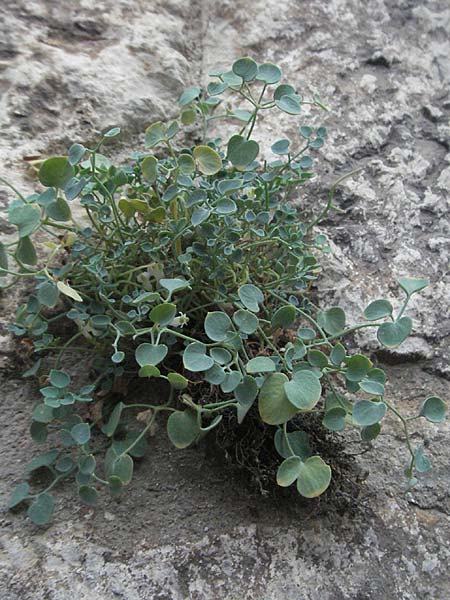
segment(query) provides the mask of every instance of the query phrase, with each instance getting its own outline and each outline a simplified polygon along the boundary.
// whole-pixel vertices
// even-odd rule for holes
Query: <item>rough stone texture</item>
[[[184,86],[205,76],[211,67],[224,66],[243,53],[278,63],[301,91],[317,90],[334,112],[325,118],[331,137],[321,153],[320,177],[298,200],[300,206],[319,208],[333,179],[359,166],[364,170],[340,188],[336,201],[345,212],[322,224],[334,247],[318,292],[323,300],[341,304],[356,320],[367,301],[387,292],[396,304],[401,295],[393,282],[398,275],[429,275],[433,285],[413,302],[411,313],[416,323],[415,335],[395,353],[378,354],[379,359],[390,362],[391,397],[402,409],[414,408],[428,390],[448,398],[450,371],[449,257],[450,111],[450,9],[447,1],[391,0],[285,0],[228,0],[106,0],[100,1],[4,0],[0,8],[0,173],[28,192],[33,188],[33,173],[25,159],[64,151],[72,141],[91,141],[105,128],[120,124],[124,134],[119,156],[141,142],[141,133],[149,122],[171,114],[173,101]],[[448,424],[440,427],[419,423],[415,439],[431,443],[434,468],[411,494],[401,494],[404,450],[399,426],[390,420],[373,453],[358,456],[360,467],[370,471],[354,511],[315,513],[315,504],[298,506],[252,498],[205,458],[201,450],[177,452],[156,436],[150,457],[142,463],[126,496],[117,503],[105,498],[95,512],[79,506],[68,488],[61,489],[55,523],[43,531],[33,527],[21,515],[3,514],[0,597],[5,600],[165,599],[364,600],[444,600],[450,596],[449,559]],[[32,390],[3,369],[1,489],[5,492],[17,481],[33,447],[27,438],[28,416],[34,398]],[[293,132],[291,119],[267,120],[257,136],[268,142]],[[2,368],[11,350],[7,336],[2,335]],[[6,319],[16,301],[11,295],[2,301]],[[371,333],[358,340],[377,354]],[[6,224],[0,224],[1,235],[9,233]],[[11,195],[2,187],[0,199]],[[354,438],[354,453],[362,452]]]

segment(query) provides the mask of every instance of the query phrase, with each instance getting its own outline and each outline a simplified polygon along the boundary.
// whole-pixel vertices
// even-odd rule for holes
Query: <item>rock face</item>
[[[323,301],[342,305],[356,319],[368,301],[387,293],[396,304],[401,300],[394,278],[404,275],[429,276],[433,285],[413,302],[411,313],[416,325],[413,337],[396,352],[377,356],[391,364],[390,398],[401,407],[413,408],[428,391],[449,398],[450,320],[449,304],[450,180],[450,9],[447,0],[299,1],[247,0],[112,0],[59,2],[55,0],[4,0],[0,8],[0,174],[25,191],[32,191],[34,182],[27,158],[64,152],[72,141],[91,142],[104,129],[118,124],[123,130],[123,145],[113,150],[124,157],[141,143],[141,133],[150,122],[174,114],[174,101],[184,86],[205,78],[211,68],[229,65],[238,55],[277,62],[302,94],[318,91],[333,112],[323,120],[331,135],[321,154],[320,177],[297,198],[299,206],[318,211],[334,178],[359,167],[363,170],[340,188],[335,202],[345,211],[321,226],[331,240],[334,253],[327,260],[318,293]],[[0,597],[5,600],[164,599],[365,600],[444,600],[450,596],[448,573],[449,458],[448,426],[418,425],[416,438],[431,442],[434,468],[409,495],[402,494],[403,442],[398,424],[389,422],[373,451],[356,459],[370,473],[352,512],[329,509],[318,516],[313,505],[294,507],[253,498],[205,459],[201,450],[175,451],[160,437],[121,502],[104,499],[95,513],[78,505],[69,489],[61,489],[55,523],[45,530],[36,530],[19,515],[3,514]],[[3,370],[1,487],[5,494],[19,478],[32,448],[26,434],[33,391]],[[290,119],[266,120],[257,136],[268,142],[294,133]],[[2,300],[6,320],[15,306],[15,298],[7,295]],[[371,334],[358,341],[377,354]],[[0,187],[0,199],[5,203],[11,193]],[[8,354],[7,337],[2,338],[2,353]],[[351,441],[355,454],[362,451],[359,444]],[[2,236],[9,228],[0,222]]]

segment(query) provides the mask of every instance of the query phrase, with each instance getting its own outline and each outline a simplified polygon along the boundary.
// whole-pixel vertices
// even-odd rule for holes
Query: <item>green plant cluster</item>
[[[322,210],[299,212],[289,199],[314,176],[314,162],[327,137],[327,128],[307,125],[301,113],[305,104],[327,111],[317,96],[305,100],[291,84],[281,83],[281,70],[272,64],[241,57],[228,72],[216,71],[206,89],[194,86],[184,91],[179,100],[181,116],[170,123],[154,122],[145,131],[145,150],[136,152],[126,166],[115,166],[103,153],[108,141],[120,134],[118,127],[106,132],[95,148],[73,143],[67,155],[41,161],[38,176],[44,189],[26,198],[4,180],[14,194],[8,210],[8,221],[17,228],[18,241],[0,246],[1,273],[5,288],[26,277],[35,281],[35,290],[19,310],[10,331],[32,341],[34,353],[47,358],[37,361],[25,375],[40,375],[42,400],[32,411],[31,435],[36,442],[51,448],[29,462],[27,473],[45,466],[53,476],[50,485],[35,493],[23,482],[11,493],[10,508],[27,501],[28,515],[35,524],[46,524],[52,516],[54,503],[51,491],[60,480],[73,475],[81,501],[93,505],[102,485],[114,496],[131,481],[135,461],[146,453],[147,435],[159,413],[167,413],[167,435],[177,448],[187,448],[220,424],[224,411],[234,411],[240,424],[251,415],[273,428],[274,444],[281,458],[276,480],[281,487],[295,484],[300,494],[310,499],[323,493],[331,481],[331,469],[320,456],[312,454],[307,433],[291,424],[305,413],[320,413],[324,427],[336,433],[348,426],[357,427],[366,442],[379,436],[382,418],[389,410],[401,420],[409,453],[406,471],[410,486],[431,466],[422,445],[414,446],[408,433],[409,422],[421,416],[434,423],[444,419],[445,403],[436,396],[427,397],[415,415],[405,418],[385,396],[385,373],[363,354],[350,352],[344,343],[350,334],[365,327],[375,327],[380,345],[393,349],[407,338],[414,323],[404,313],[411,296],[427,286],[425,279],[404,278],[397,281],[406,297],[398,310],[383,298],[369,303],[358,324],[349,326],[342,307],[317,307],[310,290],[320,273],[319,254],[329,251],[326,236],[314,234],[314,227],[333,209],[334,185]],[[293,116],[293,138],[275,140],[265,158],[254,136],[259,115],[275,110]],[[134,403],[113,393],[117,380],[136,378],[164,381],[169,391],[163,401]],[[95,377],[78,390],[63,363],[71,348],[91,356]],[[222,119],[236,128],[228,140],[208,137],[212,123],[217,131]],[[185,147],[187,136],[179,137],[181,127],[190,134],[196,125],[203,141]],[[57,333],[59,323],[71,323],[71,334],[65,336]],[[76,202],[82,209],[82,216],[74,216],[72,207]],[[98,402],[100,415],[90,410]]]

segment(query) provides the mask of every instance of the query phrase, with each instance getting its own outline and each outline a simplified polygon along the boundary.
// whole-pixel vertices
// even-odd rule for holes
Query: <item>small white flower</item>
[[[189,322],[189,318],[183,313],[179,313],[181,314],[177,317],[176,317],[171,321],[170,326],[175,327],[179,327],[181,328]]]

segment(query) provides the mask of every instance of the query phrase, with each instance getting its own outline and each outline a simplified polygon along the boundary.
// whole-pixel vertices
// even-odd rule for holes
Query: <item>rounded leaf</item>
[[[240,77],[245,81],[252,81],[256,76],[258,72],[258,66],[256,62],[252,59],[248,57],[244,57],[235,61],[232,66],[232,70],[234,74]]]
[[[267,62],[258,66],[257,72],[256,79],[262,81],[268,85],[276,84],[281,79],[282,75],[280,68],[272,63]]]
[[[142,162],[141,167],[142,173],[145,178],[146,179],[151,182],[155,182],[157,178],[157,172],[158,160],[153,156],[147,156]]]
[[[46,160],[41,165],[38,176],[40,181],[44,186],[64,189],[64,188],[70,180],[75,174],[75,170],[66,157],[54,157]]]
[[[69,375],[65,372],[61,370],[56,370],[52,369],[49,376],[49,380],[52,385],[57,388],[62,389],[66,387],[70,384],[71,379]]]
[[[204,324],[205,331],[208,337],[213,341],[224,341],[230,337],[230,332],[232,335],[232,324],[231,320],[226,313],[219,311],[214,311],[207,314]]]
[[[185,368],[193,372],[199,372],[208,370],[213,366],[214,362],[212,358],[206,355],[206,346],[199,342],[193,342],[186,347],[183,354],[183,363]]]
[[[237,326],[240,332],[244,333],[249,335],[255,332],[259,325],[259,321],[257,317],[252,313],[244,309],[240,309],[233,314],[233,320]]]
[[[276,477],[278,485],[282,487],[288,487],[296,480],[300,473],[301,468],[303,461],[297,456],[291,456],[284,460],[278,468]]]
[[[39,289],[37,295],[38,299],[41,304],[50,308],[54,307],[58,300],[59,295],[59,291],[57,287],[53,282],[47,281],[42,284]]]
[[[297,480],[297,488],[299,493],[306,498],[313,498],[318,496],[326,490],[331,480],[331,468],[318,456],[314,456],[309,458],[301,465],[299,474]]]
[[[287,113],[292,115],[296,115],[300,114],[301,110],[301,105],[298,96],[294,95],[283,95],[280,99],[276,99],[275,102],[276,106],[281,110]]]
[[[260,391],[258,404],[260,415],[263,421],[270,425],[276,425],[285,423],[297,413],[297,408],[290,403],[285,392],[284,386],[288,379],[286,375],[282,373],[274,373],[266,379]]]
[[[199,171],[205,175],[213,175],[219,171],[222,167],[222,160],[219,154],[209,146],[202,145],[194,147],[193,156],[196,164]]]
[[[88,442],[91,436],[91,429],[87,423],[78,423],[71,428],[70,432],[72,437],[77,444],[82,445]]]
[[[98,494],[97,490],[93,487],[87,485],[83,485],[79,487],[78,493],[80,498],[86,505],[91,506],[95,506],[97,502]]]
[[[264,356],[259,356],[252,359],[247,363],[246,368],[247,373],[261,373],[274,372],[276,369],[274,361],[270,357]]]
[[[335,432],[343,430],[345,427],[345,418],[347,413],[344,409],[339,407],[336,407],[331,409],[326,412],[322,422],[325,427],[330,430]]]
[[[284,384],[284,389],[287,397],[290,403],[299,410],[309,411],[315,406],[321,397],[322,389],[321,383],[316,376],[311,372],[306,370],[296,371],[293,380],[289,381]]]
[[[41,493],[37,498],[28,508],[27,514],[34,524],[39,525],[44,525],[48,523],[51,519],[53,514],[54,508],[54,504],[53,497],[48,493]]]
[[[264,296],[260,289],[252,284],[244,284],[239,288],[238,293],[239,297],[241,301],[247,309],[251,311],[256,313],[260,311],[259,304],[264,301]]]
[[[271,320],[271,324],[273,328],[282,328],[286,329],[291,328],[294,324],[296,317],[296,310],[294,306],[289,304],[278,309],[274,314]]]
[[[318,321],[319,325],[328,333],[333,335],[341,332],[345,327],[346,319],[345,312],[339,307],[333,307],[323,312],[319,312]]]
[[[392,323],[384,323],[379,326],[377,334],[377,339],[382,345],[388,348],[394,348],[401,344],[408,336],[412,329],[412,321],[410,317],[405,316]]]
[[[159,344],[157,345],[148,343],[144,343],[139,345],[136,349],[135,353],[135,357],[138,364],[142,367],[149,365],[155,366],[162,362],[166,356],[168,352],[168,347],[164,344]]]
[[[13,490],[10,497],[8,504],[8,508],[10,509],[20,504],[23,500],[27,499],[30,489],[29,484],[25,482],[17,485]]]
[[[384,317],[391,316],[393,311],[392,304],[387,300],[383,299],[379,299],[372,302],[368,305],[364,311],[364,316],[367,320],[374,321]]]
[[[379,422],[382,419],[386,412],[386,405],[382,402],[376,402],[369,400],[361,400],[354,405],[352,413],[353,421],[358,425],[365,427],[372,425]]]
[[[168,437],[175,447],[182,449],[187,447],[195,441],[200,433],[200,429],[198,424],[196,411],[190,410],[189,409],[184,411],[176,411],[170,414],[167,424]]]
[[[443,421],[445,418],[447,407],[446,403],[436,396],[430,396],[423,403],[419,414],[424,417],[429,421],[433,423],[437,423]]]
[[[289,442],[289,447],[283,430],[279,428],[275,434],[274,441],[277,452],[284,458],[288,458],[292,455],[291,448],[294,454],[304,460],[311,456],[311,451],[308,434],[303,431],[293,431],[286,434]]]
[[[164,303],[154,307],[151,311],[149,315],[150,319],[161,326],[166,326],[170,324],[174,318],[177,312],[177,308],[175,304],[168,303]]]
[[[409,278],[403,277],[405,278],[399,278],[397,281],[401,288],[405,291],[408,296],[410,296],[426,288],[429,284],[429,280],[425,278]]]

